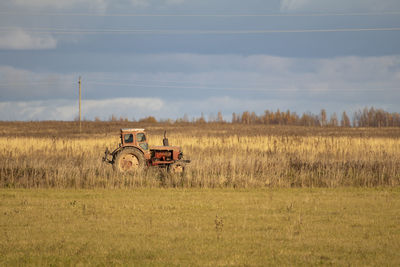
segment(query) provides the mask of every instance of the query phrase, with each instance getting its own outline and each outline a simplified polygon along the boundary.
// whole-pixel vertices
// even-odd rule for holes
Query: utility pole
[[[81,77],[79,77],[79,83],[78,81],[79,87],[79,131],[81,134]]]

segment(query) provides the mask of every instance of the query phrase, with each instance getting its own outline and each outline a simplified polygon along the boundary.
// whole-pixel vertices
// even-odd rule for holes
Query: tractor
[[[109,152],[107,147],[102,161],[112,164],[115,171],[124,172],[132,172],[146,167],[155,166],[167,169],[169,172],[179,173],[183,172],[187,163],[191,161],[183,159],[183,154],[180,147],[173,146],[169,146],[169,142],[166,136],[166,132],[164,132],[163,146],[149,146],[147,141],[148,139],[144,129],[120,129],[120,136],[121,142],[118,147],[113,152]]]

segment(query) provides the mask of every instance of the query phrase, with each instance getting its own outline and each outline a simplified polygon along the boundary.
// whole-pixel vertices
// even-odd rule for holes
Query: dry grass
[[[110,165],[104,164],[101,160],[105,147],[114,148],[118,145],[118,130],[125,125],[93,123],[84,126],[85,130],[82,135],[76,135],[76,125],[65,122],[65,137],[60,123],[54,123],[58,128],[50,123],[42,123],[42,129],[36,123],[33,131],[29,131],[29,123],[17,125],[11,123],[2,128],[0,140],[0,187],[49,188],[121,188],[144,187],[204,187],[208,188],[221,187],[246,188],[251,187],[325,187],[358,186],[366,187],[381,186],[400,186],[400,129],[331,129],[292,127],[278,127],[231,125],[199,125],[151,125],[147,126],[150,137],[150,144],[157,145],[161,143],[163,128],[168,128],[170,144],[181,146],[184,152],[192,161],[186,174],[172,176],[156,169],[152,169],[135,175],[123,175],[113,172]],[[27,129],[20,133],[21,129]]]
[[[346,266],[400,266],[400,229],[399,225],[400,193],[399,188],[369,189],[364,188],[314,189],[261,189],[243,190],[221,189],[146,189],[127,190],[40,190],[0,189],[0,223],[1,227],[0,250],[0,266],[89,266],[308,266],[323,265]]]

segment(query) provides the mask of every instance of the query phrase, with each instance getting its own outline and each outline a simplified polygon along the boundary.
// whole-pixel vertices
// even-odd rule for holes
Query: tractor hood
[[[168,150],[168,151],[172,150],[177,151],[181,151],[181,148],[177,146],[150,146],[149,149],[152,150],[164,150],[162,151]]]

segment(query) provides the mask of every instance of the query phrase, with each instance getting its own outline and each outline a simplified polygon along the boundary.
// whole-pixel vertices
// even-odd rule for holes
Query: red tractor
[[[163,146],[157,146],[149,147],[146,134],[144,129],[121,129],[120,137],[121,141],[118,148],[110,153],[107,147],[103,161],[113,164],[113,169],[122,172],[128,172],[137,170],[149,166],[155,166],[167,168],[167,170],[174,172],[183,172],[186,164],[191,162],[183,159],[183,154],[180,147],[173,146],[169,146],[168,141],[164,132]]]

